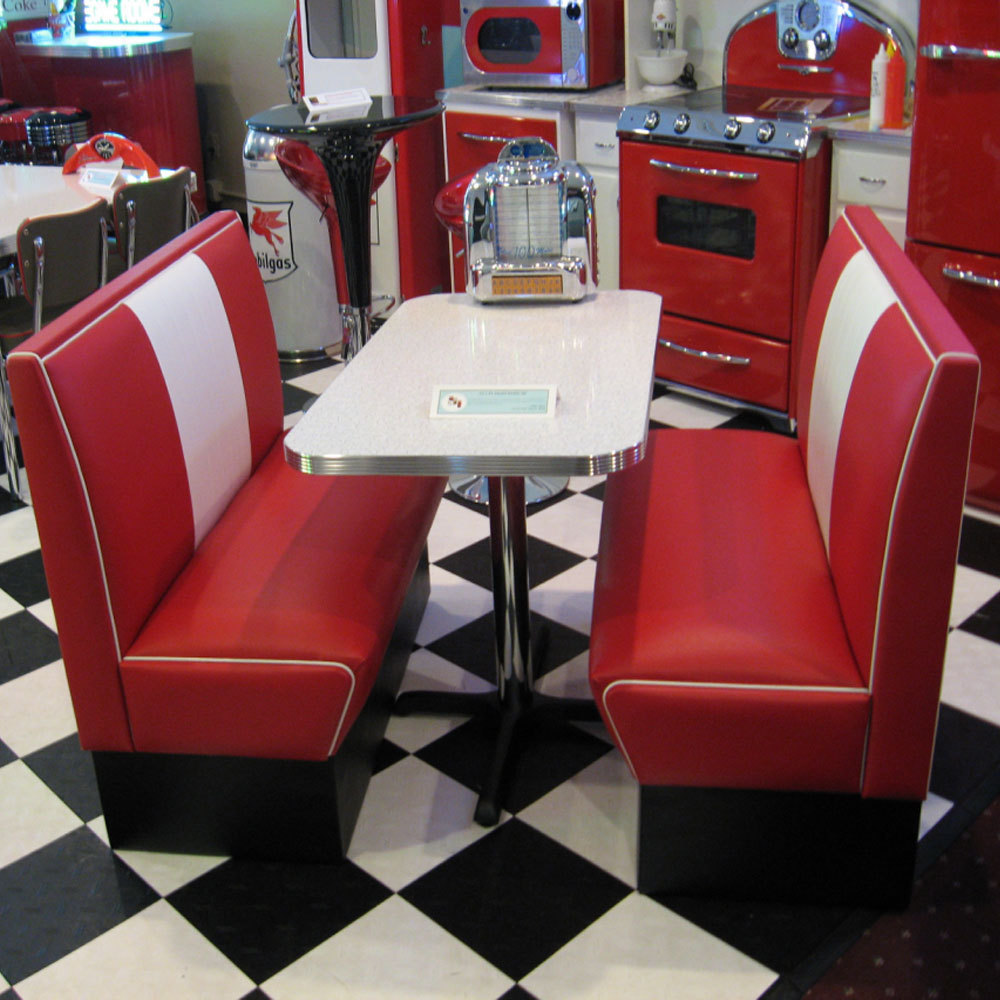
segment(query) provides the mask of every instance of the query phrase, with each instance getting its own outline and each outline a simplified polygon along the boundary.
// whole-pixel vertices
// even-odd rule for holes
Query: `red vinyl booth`
[[[640,890],[905,906],[912,886],[920,807],[928,788],[979,371],[979,359],[949,314],[869,209],[851,206],[830,235],[809,303],[799,374],[798,438],[751,430],[663,430],[651,433],[645,460],[607,480],[593,614],[589,679],[604,721],[640,785],[639,886]]]
[[[326,477],[301,474],[286,463],[283,452],[283,400],[274,333],[258,267],[237,214],[214,213],[59,318],[10,353],[8,368],[51,598],[82,747],[92,750],[111,846],[328,861],[344,855],[428,592],[425,542],[445,481],[418,477]]]

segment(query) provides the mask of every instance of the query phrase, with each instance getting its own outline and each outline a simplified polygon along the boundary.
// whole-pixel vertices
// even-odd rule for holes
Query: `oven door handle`
[[[812,74],[829,73],[834,72],[833,67],[827,66],[804,65],[778,64],[780,70],[796,72],[803,76]]]
[[[942,275],[948,279],[970,284],[981,287],[1000,290],[1000,279],[988,277],[954,265],[946,264],[942,269]]]
[[[650,159],[650,165],[673,172],[709,178],[731,180],[745,182],[755,182],[760,178],[757,172],[732,171],[709,168],[693,167],[656,159]]]
[[[659,337],[658,344],[670,350],[692,357],[714,362],[719,362],[733,366],[744,367],[748,366],[752,363],[749,358],[700,350],[681,345]]]
[[[957,59],[980,60],[1000,60],[1000,50],[960,46],[949,44],[927,44],[920,47],[919,54],[926,58],[937,61],[943,61]]]
[[[458,133],[460,138],[475,142],[490,143],[506,143],[512,140],[508,137],[499,135],[481,134],[462,131]]]

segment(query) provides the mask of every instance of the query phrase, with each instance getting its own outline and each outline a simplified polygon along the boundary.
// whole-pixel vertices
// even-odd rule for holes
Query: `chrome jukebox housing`
[[[579,300],[595,289],[597,278],[597,250],[593,178],[585,168],[572,161],[560,161],[552,145],[539,137],[513,139],[502,148],[497,161],[480,169],[467,188],[464,205],[466,248],[466,290],[481,302],[529,300]]]

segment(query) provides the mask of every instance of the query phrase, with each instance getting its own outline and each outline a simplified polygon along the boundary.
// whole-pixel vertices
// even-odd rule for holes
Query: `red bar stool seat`
[[[330,182],[322,163],[316,154],[307,144],[297,140],[284,140],[275,148],[275,157],[283,173],[292,185],[319,208],[327,224],[338,299],[342,307],[347,305],[347,276],[338,218]],[[376,161],[371,191],[373,195],[385,181],[391,170],[391,163],[383,156],[379,156]],[[394,299],[387,297],[382,312],[394,305]]]

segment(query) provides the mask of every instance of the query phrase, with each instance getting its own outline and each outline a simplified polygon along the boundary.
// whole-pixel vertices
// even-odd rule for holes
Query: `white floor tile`
[[[408,757],[375,775],[371,779],[352,839],[348,855],[357,864],[391,889],[397,891],[490,831],[473,821],[477,798],[476,793],[414,757]]]
[[[446,499],[441,502],[428,536],[428,552],[431,562],[436,561],[490,536],[489,519],[482,514]]]
[[[590,634],[596,564],[592,559],[583,562],[533,588],[530,596],[531,610],[586,635]]]
[[[19,759],[0,768],[0,803],[4,804],[2,809],[4,829],[0,842],[0,868],[16,860],[81,826],[81,820]]]
[[[1000,725],[1000,649],[997,644],[966,632],[956,629],[949,634],[945,663],[941,700],[945,703],[996,725]]]
[[[936,825],[952,807],[954,803],[933,793],[929,793],[926,800],[922,803],[918,836],[922,837]]]
[[[513,985],[511,980],[402,899],[395,895],[260,986],[274,1000],[432,1000],[495,1000]]]
[[[732,418],[736,411],[726,407],[675,394],[671,394],[652,400],[650,416],[653,420],[679,428],[709,428],[718,426]]]
[[[432,565],[429,570],[431,589],[429,601],[416,637],[416,643],[426,645],[446,634],[475,620],[493,609],[492,593],[489,589],[477,586],[439,567]]]
[[[633,893],[576,937],[522,981],[523,987],[539,1000],[607,1000],[612,997],[645,1000],[754,1000],[777,979],[773,972],[646,897]]]
[[[518,818],[527,822],[560,843],[588,859],[634,888],[636,883],[637,855],[638,786],[631,777],[619,753],[614,749],[518,814]]]
[[[91,942],[18,984],[17,991],[22,1000],[205,1000],[238,1000],[255,987],[246,976],[189,924],[166,901],[159,901]]]
[[[1000,578],[963,566],[957,566],[949,623],[951,627],[959,626],[1000,591]]]
[[[57,631],[56,623],[51,600],[47,600],[26,608],[30,613],[53,631]]]
[[[0,738],[18,755],[23,756],[76,732],[76,724],[62,660],[58,660],[7,682],[0,687]]]
[[[592,698],[588,675],[589,651],[584,652],[542,676],[536,683],[537,691],[555,697],[580,698]]]
[[[603,504],[600,500],[581,494],[577,494],[564,499],[559,503],[531,515],[528,520],[529,534],[588,558],[597,554]]]
[[[344,369],[343,365],[337,364],[335,365],[327,366],[317,370],[293,377],[287,380],[287,384],[318,395],[322,393],[336,378]]]
[[[4,591],[0,589],[0,619],[13,615],[23,610],[22,605]]]
[[[493,685],[425,649],[418,649],[411,655],[399,692],[411,690],[448,691],[475,693],[494,691]],[[422,715],[402,716],[392,715],[387,726],[386,738],[407,751],[414,752],[466,721],[465,717],[447,717]]]
[[[9,512],[0,518],[0,550],[5,561],[38,549],[39,543],[33,510],[29,506],[19,510]]]
[[[173,854],[133,850],[116,850],[116,854],[148,884],[161,895],[165,896],[225,862],[226,857],[188,854]],[[107,842],[106,827],[103,828],[103,839]]]

